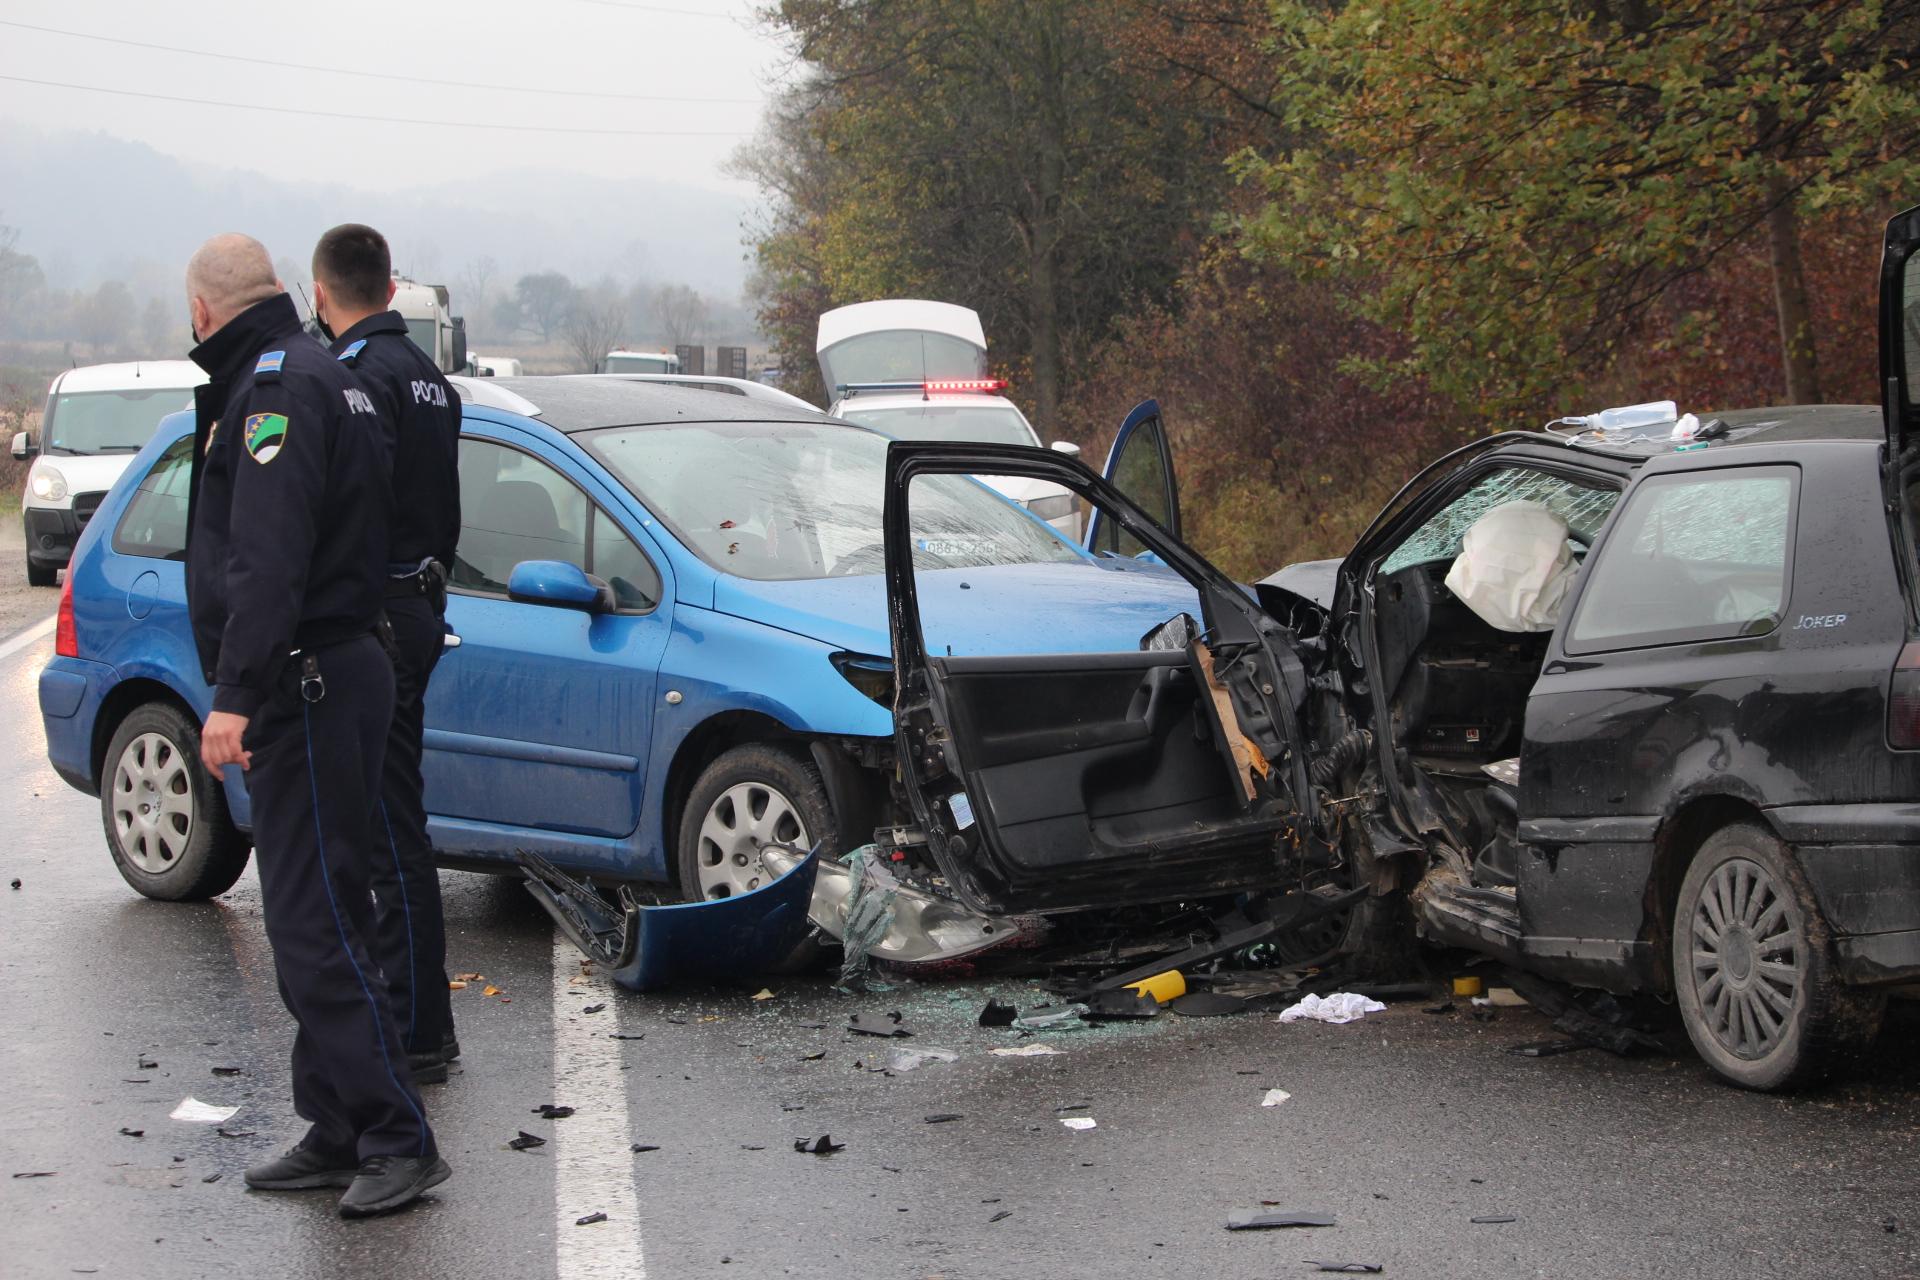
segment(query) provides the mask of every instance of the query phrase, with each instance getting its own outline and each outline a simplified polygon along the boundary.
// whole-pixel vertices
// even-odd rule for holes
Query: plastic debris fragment
[[[1237,1209],[1230,1212],[1226,1225],[1228,1230],[1310,1227],[1328,1227],[1336,1224],[1333,1215],[1308,1211],[1261,1209]]]
[[[811,1142],[803,1138],[794,1140],[793,1148],[797,1152],[825,1156],[836,1153],[844,1149],[845,1143],[834,1143],[829,1135],[824,1134]]]
[[[220,1125],[232,1118],[239,1110],[239,1106],[223,1107],[202,1102],[189,1095],[170,1113],[169,1118],[177,1121]]]
[[[1308,1264],[1314,1266],[1322,1273],[1381,1274],[1384,1270],[1384,1264],[1357,1262],[1335,1262],[1307,1260]]]
[[[586,1226],[608,1221],[608,1215],[603,1212],[595,1212],[576,1219],[576,1226]]]
[[[646,1153],[661,1150],[660,1146],[656,1145],[635,1143],[631,1145],[630,1149],[632,1153]]]
[[[569,1117],[575,1114],[575,1109],[570,1106],[564,1106],[546,1103],[532,1109],[532,1113],[538,1115],[544,1119],[561,1119]]]
[[[1091,1117],[1064,1117],[1059,1120],[1059,1123],[1070,1130],[1081,1131],[1091,1130],[1097,1127],[1097,1121]]]
[[[1011,1057],[1061,1056],[1063,1052],[1046,1045],[1037,1043],[1030,1043],[1026,1045],[991,1048],[990,1053],[997,1056]]]
[[[1060,1031],[1077,1029],[1084,1026],[1084,1015],[1089,1011],[1088,1006],[1080,1003],[1073,1003],[1059,1008],[1016,1017],[1011,1024],[1016,1030],[1033,1031]]]
[[[915,1033],[903,1023],[903,1014],[896,1010],[881,1017],[871,1017],[863,1022],[860,1013],[850,1015],[846,1030],[858,1034],[879,1037],[908,1037]]]
[[[986,1008],[980,1010],[980,1025],[984,1027],[1009,1027],[1013,1025],[1013,1020],[1020,1016],[1020,1011],[1009,1004],[1001,1004],[998,1000],[988,999]]]
[[[893,1071],[907,1072],[932,1063],[945,1064],[957,1061],[960,1055],[957,1051],[929,1046],[921,1048],[902,1048],[894,1050],[888,1062],[888,1068]]]
[[[898,881],[880,861],[884,855],[878,845],[867,845],[853,851],[841,859],[850,872],[852,885],[846,905],[845,928],[842,937],[843,959],[838,986],[853,991],[885,988],[870,979],[870,951],[883,943],[894,923]]]
[[[546,1139],[523,1131],[518,1131],[518,1137],[508,1141],[506,1145],[510,1150],[523,1151],[542,1146],[546,1144]]]
[[[1274,1088],[1267,1091],[1261,1103],[1262,1107],[1276,1107],[1289,1100],[1292,1095],[1286,1091],[1278,1088]]]
[[[1516,1222],[1517,1218],[1513,1216],[1503,1215],[1485,1215],[1472,1217],[1469,1222],[1476,1224],[1506,1224]]]
[[[925,1117],[924,1122],[928,1124],[939,1124],[957,1121],[964,1118],[963,1113],[937,1113]]]

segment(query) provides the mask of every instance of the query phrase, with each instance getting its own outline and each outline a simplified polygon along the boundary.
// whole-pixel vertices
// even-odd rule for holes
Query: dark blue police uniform
[[[215,709],[250,717],[244,736],[258,873],[282,998],[299,1026],[292,1057],[294,1107],[312,1126],[303,1144],[350,1167],[374,1156],[433,1157],[436,1149],[367,940],[373,930],[368,868],[373,850],[371,820],[393,697],[392,665],[377,632],[383,602],[391,444],[372,401],[347,370],[302,331],[291,300],[282,293],[248,309],[191,352],[212,381],[196,390],[197,430],[187,561],[188,610]]]
[[[454,1028],[445,959],[446,941],[439,877],[428,837],[421,768],[425,693],[444,646],[445,583],[452,566],[460,528],[458,461],[461,400],[428,354],[408,337],[405,319],[391,310],[362,319],[336,338],[330,350],[351,369],[394,431],[393,497],[387,557],[386,611],[393,629],[396,694],[374,834],[386,848],[371,869],[376,905],[375,952],[386,975],[395,1018],[409,1054],[440,1056],[453,1044]]]

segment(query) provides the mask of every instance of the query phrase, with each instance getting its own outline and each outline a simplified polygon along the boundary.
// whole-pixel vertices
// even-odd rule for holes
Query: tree
[[[703,333],[707,319],[707,304],[698,292],[686,285],[665,285],[653,290],[650,301],[650,311],[655,331],[662,335],[670,346],[690,344]]]
[[[478,316],[484,312],[491,283],[498,277],[498,261],[489,255],[483,255],[468,261],[461,271],[459,281],[461,293],[459,304],[463,313]]]
[[[38,262],[34,257],[20,252],[16,248],[21,234],[18,228],[0,222],[0,336],[14,331],[17,320],[28,298],[44,286],[44,277]]]
[[[140,325],[144,354],[150,358],[162,358],[165,354],[179,352],[186,336],[178,307],[169,307],[163,298],[156,296],[149,298],[141,314]]]
[[[136,307],[131,293],[124,283],[115,280],[102,283],[79,307],[76,316],[79,336],[91,347],[96,357],[120,346],[129,334],[136,316]]]
[[[1245,159],[1240,169],[1270,197],[1244,227],[1249,250],[1298,272],[1367,282],[1358,304],[1364,315],[1411,335],[1410,367],[1459,400],[1501,408],[1551,408],[1618,359],[1663,296],[1732,255],[1762,255],[1767,262],[1788,401],[1818,400],[1823,385],[1802,241],[1807,216],[1874,206],[1911,189],[1920,172],[1920,63],[1899,51],[1920,47],[1920,0],[1683,0],[1665,5],[1642,0],[1420,0],[1406,3],[1275,0],[1274,15],[1290,126],[1288,145]]]
[[[608,353],[619,347],[624,340],[627,311],[626,298],[610,279],[593,288],[577,292],[561,325],[564,341],[584,373],[599,372]]]
[[[737,167],[775,195],[773,211],[754,232],[760,315],[790,373],[813,364],[810,324],[824,307],[883,297],[924,296],[962,303],[980,311],[1000,366],[1025,375],[1016,386],[1049,431],[1057,418],[1070,368],[1139,297],[1163,297],[1225,179],[1192,103],[1172,93],[1168,64],[1130,59],[1115,50],[1133,31],[1135,6],[1067,0],[921,0],[911,6],[874,0],[784,0],[771,12],[811,74],[774,104],[764,138],[738,156]]]
[[[522,275],[515,285],[514,296],[522,322],[538,330],[542,342],[550,341],[556,327],[565,317],[574,300],[575,288],[565,275],[555,271]]]

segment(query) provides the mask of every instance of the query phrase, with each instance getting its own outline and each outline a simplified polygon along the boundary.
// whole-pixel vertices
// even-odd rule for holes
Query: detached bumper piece
[[[817,870],[817,854],[807,854],[778,879],[750,893],[713,901],[642,907],[623,889],[618,903],[610,902],[595,886],[572,877],[536,854],[522,853],[516,859],[527,875],[526,888],[553,918],[563,934],[589,958],[607,969],[616,983],[635,991],[653,991],[677,985],[700,985],[755,976],[786,960],[813,928],[808,916]]]

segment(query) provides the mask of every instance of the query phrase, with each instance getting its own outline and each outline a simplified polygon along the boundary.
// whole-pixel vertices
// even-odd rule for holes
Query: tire
[[[28,585],[36,587],[51,587],[57,584],[57,567],[41,567],[29,555],[26,559],[26,574]]]
[[[1722,828],[1701,845],[1683,880],[1675,913],[1671,948],[1677,1001],[1686,1030],[1700,1056],[1725,1079],[1746,1088],[1770,1092],[1800,1087],[1830,1078],[1870,1046],[1884,1010],[1885,995],[1848,987],[1835,974],[1829,926],[1791,849],[1762,827],[1744,823]]]
[[[677,842],[677,867],[682,900],[692,902],[713,900],[746,892],[770,882],[771,877],[756,853],[762,842],[777,841],[810,848],[819,843],[823,857],[841,852],[831,801],[817,768],[804,754],[772,744],[749,744],[729,749],[709,764],[690,789],[683,810]],[[815,931],[774,971],[795,972],[811,967],[825,951]]]
[[[117,727],[104,758],[100,783],[103,826],[112,860],[130,886],[149,899],[198,902],[229,890],[245,869],[250,852],[249,840],[232,825],[221,783],[201,765],[198,726],[176,706],[155,701],[136,708]]]

